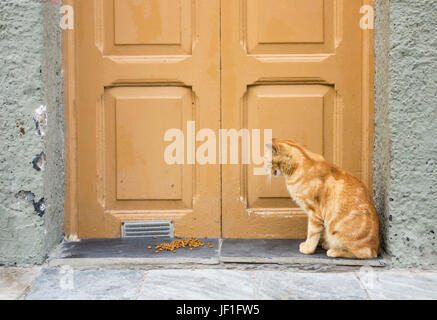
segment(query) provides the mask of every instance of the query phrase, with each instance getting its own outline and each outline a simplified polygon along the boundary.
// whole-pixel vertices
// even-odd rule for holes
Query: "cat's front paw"
[[[309,255],[314,253],[315,251],[315,249],[311,246],[308,245],[307,242],[302,242],[299,247],[299,251],[303,254]]]

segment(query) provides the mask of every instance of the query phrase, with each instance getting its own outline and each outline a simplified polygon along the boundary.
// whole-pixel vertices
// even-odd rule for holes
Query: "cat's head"
[[[289,176],[296,170],[300,163],[304,160],[303,149],[299,144],[292,140],[278,139],[274,138],[271,145],[267,145],[272,151],[272,155],[271,164],[269,169],[274,176],[278,176],[285,175]]]

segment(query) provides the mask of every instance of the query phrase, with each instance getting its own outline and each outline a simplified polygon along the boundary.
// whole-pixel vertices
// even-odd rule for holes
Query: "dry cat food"
[[[188,239],[181,239],[175,240],[169,243],[163,243],[155,245],[155,253],[158,253],[162,251],[170,251],[174,253],[175,253],[177,249],[182,248],[189,248],[192,252],[193,248],[204,247],[205,245],[202,241],[196,238],[190,238]],[[209,248],[213,248],[213,246],[208,241],[207,245]],[[148,248],[151,249],[150,245]]]

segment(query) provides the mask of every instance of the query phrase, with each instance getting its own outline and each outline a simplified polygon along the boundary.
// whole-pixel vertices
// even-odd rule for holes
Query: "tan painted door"
[[[370,31],[360,29],[360,9],[367,1],[349,0],[222,0],[222,128],[273,129],[273,136],[277,138],[291,138],[307,146],[310,150],[322,154],[329,160],[351,171],[361,178],[366,184],[370,184],[371,146],[371,80]],[[222,230],[224,238],[304,238],[306,231],[306,216],[289,197],[282,178],[273,178],[270,185],[266,176],[253,176],[253,165],[224,165],[222,169]]]
[[[168,165],[164,160],[164,149],[170,143],[164,141],[164,133],[171,128],[183,130],[186,139],[192,132],[186,133],[186,121],[195,121],[198,128],[220,129],[220,0],[197,1],[183,0],[75,0],[77,56],[77,121],[78,237],[83,238],[120,237],[121,222],[129,220],[174,220],[176,236],[220,237],[220,165]]]
[[[360,6],[368,2],[358,0],[90,0],[75,0],[76,13],[77,95],[75,103],[77,119],[77,232],[80,238],[120,237],[120,223],[129,220],[174,220],[176,236],[243,238],[303,238],[306,232],[306,216],[289,198],[282,178],[272,178],[271,185],[265,177],[252,175],[253,165],[209,165],[190,164],[169,166],[163,161],[164,149],[169,143],[163,140],[166,129],[177,128],[184,132],[186,140],[193,132],[187,132],[186,123],[190,120],[196,121],[196,130],[207,127],[217,133],[220,127],[227,129],[272,129],[275,137],[295,139],[339,165],[361,177],[366,184],[371,184],[371,113],[371,32],[359,28]],[[185,160],[190,149],[185,141]]]

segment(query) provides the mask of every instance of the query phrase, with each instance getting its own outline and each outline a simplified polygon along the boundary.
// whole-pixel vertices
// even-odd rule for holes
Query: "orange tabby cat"
[[[287,189],[293,199],[308,215],[308,231],[306,241],[300,244],[300,252],[304,254],[313,254],[319,243],[327,250],[327,255],[331,257],[341,257],[367,259],[377,257],[379,250],[379,218],[373,203],[365,186],[353,175],[325,160],[323,156],[311,152],[294,141],[289,140],[273,139],[272,152],[272,173],[276,176],[282,173],[285,177]]]

